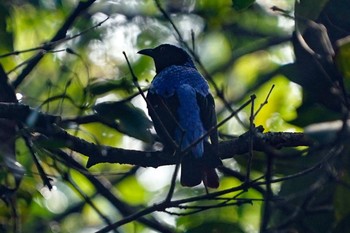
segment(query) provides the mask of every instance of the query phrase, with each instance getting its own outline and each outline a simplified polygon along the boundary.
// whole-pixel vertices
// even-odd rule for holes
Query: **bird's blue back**
[[[186,66],[177,66],[173,65],[163,70],[156,75],[151,84],[150,91],[159,95],[163,97],[168,97],[174,94],[176,89],[180,86],[184,84],[188,84],[204,97],[209,94],[209,87],[207,82],[195,68]]]
[[[190,66],[179,66],[173,65],[165,69],[158,73],[151,83],[150,92],[158,95],[164,98],[168,98],[175,95],[177,97],[179,105],[177,108],[177,116],[175,116],[180,126],[175,128],[174,137],[175,141],[179,144],[181,144],[181,149],[184,149],[206,133],[200,115],[200,108],[197,102],[197,93],[205,97],[209,94],[209,87],[207,82],[195,68]],[[202,141],[192,148],[192,152],[195,157],[202,157],[204,152],[203,143]]]

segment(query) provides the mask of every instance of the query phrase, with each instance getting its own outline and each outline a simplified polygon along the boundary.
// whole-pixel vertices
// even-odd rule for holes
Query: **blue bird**
[[[191,187],[200,184],[202,181],[206,187],[215,188],[219,187],[219,179],[215,169],[222,164],[218,156],[218,134],[216,129],[212,129],[209,135],[197,144],[191,145],[195,142],[209,130],[216,125],[216,119],[214,99],[210,93],[208,84],[196,68],[190,56],[185,50],[170,44],[163,44],[153,49],[145,49],[138,52],[140,54],[150,56],[154,60],[156,71],[156,75],[151,83],[147,96],[148,102],[152,107],[148,105],[148,112],[154,124],[155,129],[163,145],[165,150],[172,151],[177,150],[176,146],[182,150],[190,146],[192,146],[188,153],[182,156],[181,165],[181,176],[180,180],[182,185]]]

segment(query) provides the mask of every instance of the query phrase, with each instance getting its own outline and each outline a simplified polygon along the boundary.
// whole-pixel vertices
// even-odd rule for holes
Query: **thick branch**
[[[29,106],[7,103],[0,103],[0,118],[4,118],[16,120],[28,125],[28,119],[35,119],[33,124],[30,125],[33,131],[39,132],[49,140],[56,140],[60,141],[68,148],[85,156],[89,157],[88,167],[101,163],[115,163],[136,165],[144,167],[155,167],[176,164],[176,158],[167,152],[157,151],[144,151],[130,150],[95,144],[71,135],[57,125],[60,123],[60,117],[42,113],[28,107]],[[261,151],[265,148],[266,144],[277,148],[303,146],[310,146],[313,142],[302,133],[274,132],[263,133],[263,127],[257,127],[253,140],[253,149],[257,151]],[[219,143],[219,156],[223,159],[231,158],[236,155],[249,152],[249,134],[247,133],[232,140],[223,141]]]
[[[54,132],[41,132],[43,133],[51,138],[51,139],[62,140],[67,148],[89,157],[88,167],[101,163],[115,163],[136,165],[144,167],[156,167],[176,164],[176,158],[172,155],[162,151],[144,151],[130,150],[94,144],[73,136],[59,128],[55,128]],[[303,133],[293,133],[270,132],[266,133],[259,133],[257,137],[253,138],[254,150],[261,151],[265,148],[261,141],[276,148],[302,146],[308,146],[312,144],[311,140],[306,137]],[[248,134],[245,134],[235,139],[219,143],[219,156],[223,159],[231,158],[236,155],[247,153],[249,150],[249,143]]]
[[[23,105],[15,103],[8,103],[0,102],[0,118],[5,118],[18,121],[24,123],[24,125],[32,127],[49,128],[52,124],[61,122],[61,118],[58,116],[51,115],[40,112],[33,109],[26,105]]]

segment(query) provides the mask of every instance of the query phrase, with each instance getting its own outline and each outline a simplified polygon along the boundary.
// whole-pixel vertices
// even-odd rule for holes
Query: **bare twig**
[[[249,137],[249,152],[247,165],[246,172],[246,181],[249,181],[250,179],[251,166],[253,157],[253,138],[255,133],[254,120],[254,105],[256,97],[255,95],[252,95],[250,99],[251,101],[251,113],[250,118]]]
[[[268,104],[268,100],[275,86],[274,84],[273,84],[270,89],[263,103],[260,104],[260,106],[256,112],[255,111],[254,118],[256,118],[256,117],[261,110],[264,106],[264,105]]]
[[[134,209],[133,207],[127,204],[120,199],[117,195],[112,193],[109,186],[106,182],[101,181],[93,175],[88,172],[81,164],[76,161],[70,156],[61,150],[55,149],[50,149],[50,152],[57,156],[62,158],[62,162],[64,162],[68,167],[76,169],[79,173],[86,177],[89,182],[94,186],[98,193],[111,203],[123,216],[128,216],[133,213]],[[157,231],[164,233],[172,233],[172,230],[165,226],[160,223],[153,218],[145,218],[142,217],[137,219],[137,221]]]
[[[272,6],[270,9],[275,12],[278,12],[285,17],[290,19],[295,20],[295,19],[290,13],[290,12],[281,8],[276,6]]]
[[[115,229],[132,221],[156,211],[164,211],[168,208],[173,207],[177,207],[181,206],[181,204],[198,201],[203,200],[207,200],[224,194],[233,192],[244,189],[246,184],[242,185],[225,190],[204,195],[190,198],[187,198],[175,201],[167,202],[168,203],[163,202],[158,204],[155,204],[151,206],[133,214],[121,220],[114,223],[110,226],[105,227],[102,229],[96,232],[97,233],[106,233],[113,229]]]
[[[184,40],[180,32],[173,21],[172,20],[171,18],[167,13],[162,7],[159,1],[160,0],[154,0],[155,3],[158,9],[169,22],[175,31],[178,37],[179,41],[184,42]]]
[[[266,153],[266,170],[265,175],[266,187],[266,191],[264,195],[264,200],[263,213],[260,228],[260,232],[266,232],[270,220],[271,214],[271,199],[273,198],[273,194],[271,185],[272,183],[271,182],[273,174],[272,168],[273,168],[274,155],[271,153]]]
[[[123,50],[123,54],[127,62],[132,78],[134,84],[137,88],[140,94],[144,100],[147,104],[147,106],[154,114],[164,131],[167,137],[167,138],[172,144],[174,148],[178,148],[179,147],[177,144],[170,135],[166,128],[163,124],[161,119],[160,119],[151,103],[149,102],[140,86],[138,82],[137,76],[134,73],[130,63],[127,56],[125,52]]]
[[[66,36],[66,34],[69,29],[73,24],[76,19],[79,15],[90,7],[96,0],[89,0],[85,1],[80,1],[77,6],[73,11],[68,17],[61,27],[53,37],[44,48],[45,51],[51,50],[54,46],[54,45],[50,43],[64,39]],[[38,53],[31,58],[28,62],[26,66],[14,81],[12,84],[16,89],[34,68],[40,61],[43,57],[44,55],[43,53],[39,51]]]
[[[24,135],[25,142],[29,150],[37,169],[38,169],[38,172],[45,186],[47,186],[50,191],[53,187],[51,183],[52,179],[49,178],[46,173],[44,169],[40,163],[37,157],[36,158],[36,153],[34,149],[33,148],[33,144],[30,139],[30,136],[28,135]]]
[[[197,144],[205,138],[209,136],[213,131],[214,130],[220,127],[226,123],[229,120],[233,117],[239,112],[251,103],[251,100],[249,100],[246,102],[236,110],[232,112],[232,113],[219,123],[216,125],[207,130],[207,132],[203,135],[193,142],[187,147],[184,149],[183,149],[181,153],[186,153]]]
[[[47,46],[56,46],[60,43],[76,38],[85,34],[91,30],[92,30],[100,26],[110,18],[108,16],[107,18],[103,20],[95,25],[77,34],[70,36],[68,36],[61,40],[57,41],[53,41],[45,43],[43,45],[36,47],[22,50],[18,50],[4,54],[0,55],[0,59],[3,58],[10,56],[17,55],[24,53],[36,51],[40,50],[43,51],[47,51]],[[59,49],[61,50],[49,51],[50,52],[62,52],[67,50],[65,49]]]
[[[218,98],[223,102],[225,106],[231,113],[235,112],[235,110],[234,110],[226,99],[223,92],[217,85],[214,81],[212,77],[206,69],[205,67],[198,56],[195,52],[195,50],[190,47],[184,40],[180,32],[175,24],[169,15],[162,7],[159,2],[159,0],[154,0],[156,5],[158,9],[163,15],[166,20],[170,23],[176,34],[180,43],[189,51],[203,72],[206,79],[213,87]],[[236,119],[243,125],[245,125],[241,121],[237,115],[235,115]],[[192,44],[194,44],[194,39],[192,39]]]
[[[127,56],[125,52],[123,50],[123,54],[127,62],[132,78],[134,84],[137,88],[140,94],[143,98],[147,104],[147,107],[155,114],[153,114],[157,119],[157,120],[165,133],[168,141],[170,141],[175,149],[174,153],[172,157],[176,158],[177,159],[171,181],[170,187],[168,193],[166,197],[165,202],[169,202],[171,200],[173,193],[175,189],[176,180],[182,158],[182,156],[186,154],[185,153],[181,153],[181,148],[173,139],[165,126],[152,105],[148,100],[144,94],[138,82],[137,76],[134,73],[130,63]],[[169,112],[171,117],[172,117],[174,122],[181,131],[182,133],[182,138],[184,135],[185,131],[181,126],[173,115],[170,110],[164,102],[162,100],[162,103],[167,111]],[[181,137],[180,145],[182,145],[182,139]]]
[[[66,181],[73,187],[84,200],[84,203],[87,203],[104,221],[107,225],[111,225],[112,224],[109,219],[105,216],[93,202],[90,198],[90,197],[85,194],[81,189],[74,181],[70,176],[70,174],[68,173],[64,173],[62,177]],[[116,229],[112,230],[116,233],[118,232]]]

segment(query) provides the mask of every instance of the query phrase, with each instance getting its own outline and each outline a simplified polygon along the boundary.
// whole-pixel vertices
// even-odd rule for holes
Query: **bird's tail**
[[[204,168],[202,172],[202,179],[205,186],[211,188],[218,188],[219,186],[219,178],[215,170],[215,168]]]
[[[222,164],[218,158],[219,162],[215,161],[215,163],[209,159],[200,158],[196,158],[190,154],[183,156],[181,164],[181,172],[180,183],[184,186],[192,187],[198,185],[203,181],[205,186],[211,188],[219,188],[219,178],[214,168]]]
[[[185,186],[192,187],[200,184],[202,180],[202,167],[200,159],[196,159],[195,157],[190,154],[186,154],[183,158],[181,164],[181,172],[180,181],[183,186]]]
[[[216,172],[215,168],[216,168],[222,165],[222,162],[219,157],[217,147],[213,146],[214,145],[207,143],[209,142],[204,142],[204,155],[202,159],[202,179],[205,186],[211,188],[218,188],[219,186],[219,178]]]

